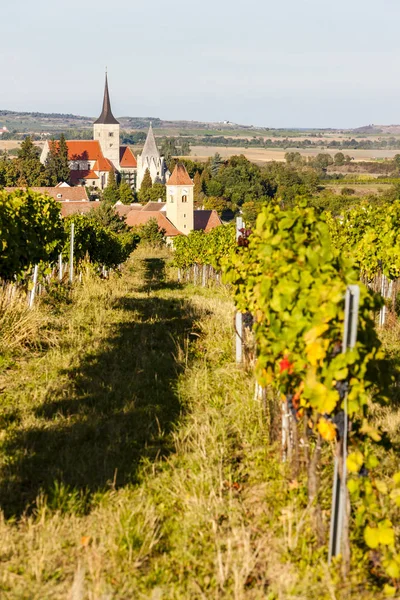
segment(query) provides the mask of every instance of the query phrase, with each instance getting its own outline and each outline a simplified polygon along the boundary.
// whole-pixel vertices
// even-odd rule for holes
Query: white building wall
[[[104,157],[110,160],[116,169],[119,170],[120,137],[120,124],[97,124],[95,123],[93,127],[94,129],[94,140],[99,140]]]
[[[194,185],[178,186],[169,186],[167,183],[166,216],[179,231],[187,235],[194,229]]]

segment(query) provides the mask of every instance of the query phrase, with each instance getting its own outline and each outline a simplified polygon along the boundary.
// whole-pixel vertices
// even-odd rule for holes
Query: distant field
[[[21,141],[17,140],[1,140],[0,138],[0,151],[8,150],[7,151],[17,148],[21,145]],[[34,144],[41,148],[45,144],[41,141],[35,141]]]
[[[352,188],[355,192],[355,196],[359,197],[366,196],[370,194],[379,194],[388,189],[390,189],[390,184],[385,183],[377,184],[354,184],[344,181],[339,184],[328,184],[324,185],[325,189],[333,192],[340,195],[342,188]]]
[[[205,160],[217,152],[224,158],[228,158],[234,155],[243,154],[251,161],[258,163],[263,163],[273,161],[284,161],[285,153],[290,151],[299,152],[304,156],[315,156],[321,152],[328,153],[333,156],[339,151],[335,149],[324,150],[320,149],[298,149],[294,148],[282,149],[269,149],[236,147],[214,146],[192,146],[190,159]],[[393,158],[396,154],[400,154],[398,150],[344,150],[343,154],[349,154],[356,162],[374,160],[381,160],[385,158]]]

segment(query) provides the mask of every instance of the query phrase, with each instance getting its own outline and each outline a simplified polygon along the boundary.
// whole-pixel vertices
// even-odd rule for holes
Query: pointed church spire
[[[99,118],[95,122],[95,124],[120,124],[115,118],[112,113],[109,95],[108,85],[107,72],[106,70],[105,80],[105,84],[103,104],[102,112]]]
[[[142,158],[149,157],[160,158],[160,155],[157,146],[152,127],[151,121],[150,124],[146,140],[143,149],[142,154]]]

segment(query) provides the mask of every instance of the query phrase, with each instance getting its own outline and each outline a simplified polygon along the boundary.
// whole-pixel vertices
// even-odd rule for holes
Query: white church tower
[[[148,168],[153,183],[165,183],[168,174],[164,158],[160,156],[157,146],[152,127],[152,124],[150,123],[149,129],[142,153],[137,156],[137,180],[136,189],[139,190],[141,186],[146,171]]]
[[[106,72],[105,82],[105,86],[102,112],[100,116],[94,123],[94,140],[99,140],[104,157],[110,160],[117,171],[120,167],[120,124],[115,118],[112,113],[109,95],[107,75]]]
[[[187,234],[194,229],[194,184],[188,174],[184,165],[178,163],[168,181],[166,188],[167,192],[166,211],[166,216],[181,233]]]

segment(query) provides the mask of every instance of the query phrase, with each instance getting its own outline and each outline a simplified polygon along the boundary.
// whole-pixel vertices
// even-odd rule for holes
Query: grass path
[[[268,444],[268,432],[261,404],[253,399],[253,376],[237,368],[233,359],[232,304],[227,292],[178,285],[167,278],[165,255],[143,256],[137,251],[120,278],[102,281],[87,277],[83,286],[76,286],[71,302],[61,298],[44,307],[41,349],[26,351],[13,360],[4,358],[0,370],[0,506],[0,598],[7,600],[168,600],[207,599],[261,600],[308,599],[331,600],[380,597],[354,582],[347,587],[331,578],[321,553],[316,552],[309,534],[301,485],[282,485],[286,475],[274,448]]]

